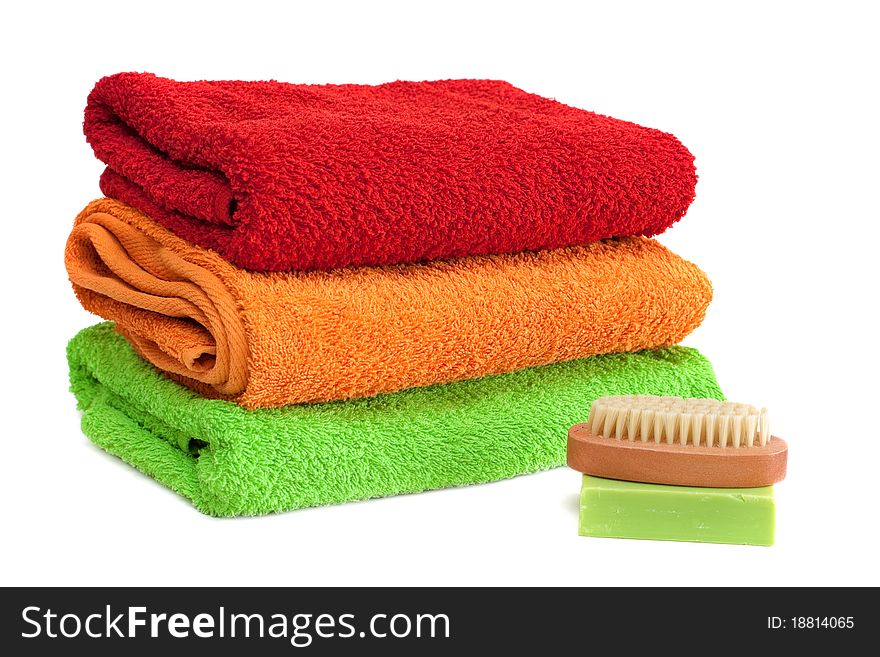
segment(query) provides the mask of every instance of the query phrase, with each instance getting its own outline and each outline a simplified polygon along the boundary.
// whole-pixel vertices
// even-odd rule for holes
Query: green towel
[[[138,357],[108,322],[81,331],[68,345],[71,387],[83,412],[82,429],[96,444],[188,498],[204,513],[219,516],[251,515],[502,479],[564,464],[567,428],[586,419],[592,400],[602,395],[651,394],[723,398],[709,362],[693,349],[676,347],[650,352],[600,356],[474,380],[411,390],[365,399],[249,411],[229,402],[205,399],[170,380]]]

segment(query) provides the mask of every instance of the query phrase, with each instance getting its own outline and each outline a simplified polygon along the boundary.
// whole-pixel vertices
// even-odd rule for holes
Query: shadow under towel
[[[82,330],[68,345],[71,387],[83,412],[82,430],[94,443],[191,500],[200,511],[215,516],[256,515],[299,508],[492,481],[564,465],[568,427],[587,418],[592,400],[603,395],[646,394],[723,398],[709,362],[693,349],[677,347],[654,351],[600,356],[468,381],[409,390],[360,400],[249,411],[227,401],[205,399],[167,378],[137,356],[109,322]]]

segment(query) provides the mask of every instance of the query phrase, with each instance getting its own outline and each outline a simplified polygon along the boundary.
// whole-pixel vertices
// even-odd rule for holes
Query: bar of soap
[[[585,536],[772,546],[774,540],[775,512],[772,486],[753,488],[701,488],[639,483],[606,479],[584,475],[580,501],[579,535]]]

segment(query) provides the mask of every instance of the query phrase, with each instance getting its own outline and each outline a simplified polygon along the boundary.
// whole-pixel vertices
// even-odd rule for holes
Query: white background
[[[878,20],[869,3],[739,2],[722,11],[713,3],[517,3],[444,2],[271,4],[251,2],[58,3],[57,8],[7,2],[2,20],[2,282],[3,431],[0,584],[216,585],[453,584],[600,585],[878,584],[878,549],[877,298],[878,270]],[[63,246],[74,215],[98,192],[99,165],[81,134],[82,111],[87,94],[100,76],[128,69],[182,79],[275,79],[293,82],[376,83],[397,79],[497,78],[570,104],[673,132],[696,154],[700,180],[693,209],[660,241],[702,266],[715,283],[715,299],[703,326],[686,341],[710,357],[728,398],[769,406],[775,431],[790,441],[789,478],[777,487],[777,546],[763,548],[579,538],[576,534],[579,475],[565,469],[494,484],[249,519],[219,520],[200,515],[186,501],[91,445],[83,435],[66,378],[65,343],[77,330],[96,321],[73,298],[62,263]]]

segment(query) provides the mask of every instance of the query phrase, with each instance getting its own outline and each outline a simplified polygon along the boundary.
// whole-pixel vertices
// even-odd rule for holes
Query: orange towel
[[[232,400],[250,408],[361,397],[413,387],[449,382],[599,354],[660,347],[677,343],[701,322],[711,297],[711,286],[702,271],[648,238],[633,237],[544,252],[467,258],[446,262],[317,272],[261,273],[238,269],[215,253],[183,241],[138,211],[108,198],[92,202],[78,217],[66,248],[66,267],[83,307],[112,321],[147,361],[203,394]]]

